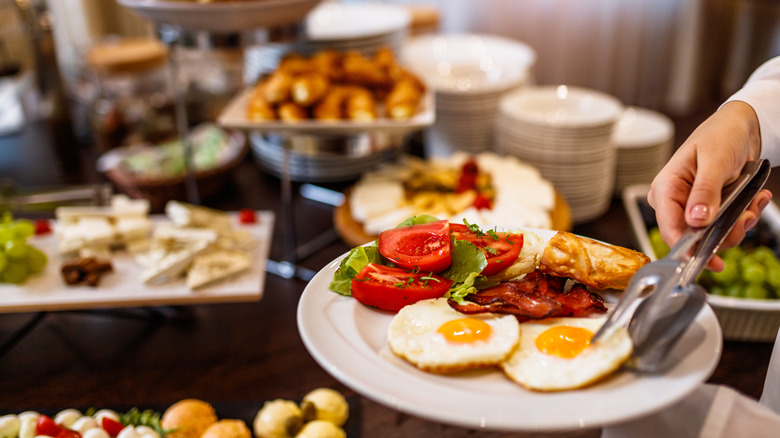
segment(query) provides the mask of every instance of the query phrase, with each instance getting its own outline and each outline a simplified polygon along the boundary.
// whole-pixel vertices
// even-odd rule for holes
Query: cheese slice
[[[189,288],[194,290],[208,285],[240,273],[248,269],[251,265],[251,257],[245,253],[233,251],[213,251],[195,257],[187,273],[186,283]]]
[[[144,283],[153,284],[178,277],[188,268],[195,257],[211,247],[218,237],[216,231],[205,229],[181,228],[170,225],[160,224],[155,230],[150,251],[144,262],[147,267],[142,276]]]
[[[214,229],[221,230],[229,230],[233,228],[231,216],[226,212],[209,208],[171,200],[166,203],[165,210],[165,214],[176,224],[183,227],[193,227]]]

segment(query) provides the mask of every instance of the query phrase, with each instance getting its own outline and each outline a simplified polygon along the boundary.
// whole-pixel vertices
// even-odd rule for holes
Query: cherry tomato
[[[43,435],[53,437],[57,437],[58,435],[63,429],[62,427],[56,424],[52,418],[45,415],[39,415],[36,425],[36,435]]]
[[[63,427],[55,437],[56,438],[81,438],[81,434],[79,432],[72,430],[64,428]]]
[[[491,199],[484,195],[485,194],[478,193],[472,205],[478,210],[485,209],[490,209],[492,203]]]
[[[486,257],[487,261],[487,266],[483,269],[482,274],[487,276],[496,274],[514,263],[518,258],[523,246],[523,238],[522,234],[514,234],[502,232],[498,232],[478,233],[470,230],[466,225],[460,224],[450,224],[450,229],[456,240],[465,240],[470,242],[482,250]]]
[[[250,209],[240,209],[238,216],[239,222],[243,224],[252,224],[257,222],[257,219],[255,211]]]
[[[452,281],[434,274],[418,272],[413,272],[400,268],[371,263],[361,270],[352,280],[351,287],[353,297],[363,304],[390,311],[397,311],[403,307],[421,300],[442,297],[450,288]]]
[[[451,252],[449,222],[444,220],[429,223],[391,229],[381,233],[378,242],[378,250],[385,257],[397,265],[409,269],[414,269],[427,272],[439,272],[447,268],[451,261]]]
[[[456,193],[461,193],[467,190],[474,189],[477,187],[477,181],[479,170],[475,159],[470,158],[462,166],[456,188]]]
[[[48,220],[44,219],[39,219],[34,222],[35,231],[35,235],[42,235],[51,233],[51,228]]]
[[[120,422],[108,417],[103,417],[101,420],[101,427],[111,436],[117,436],[125,426]]]

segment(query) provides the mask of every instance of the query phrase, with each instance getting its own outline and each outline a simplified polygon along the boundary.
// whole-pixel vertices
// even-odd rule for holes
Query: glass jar
[[[90,78],[97,88],[90,112],[90,124],[98,151],[103,151],[117,147],[144,143],[153,144],[177,138],[174,98],[167,68],[167,48],[156,39],[115,39],[92,47],[88,52],[86,58]]]

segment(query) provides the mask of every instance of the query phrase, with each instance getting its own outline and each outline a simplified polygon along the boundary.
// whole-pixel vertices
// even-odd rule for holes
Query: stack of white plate
[[[369,57],[381,47],[391,47],[397,54],[406,38],[411,19],[408,9],[398,5],[374,3],[354,3],[322,2],[307,15],[303,27],[303,32],[298,41],[283,42],[279,43],[273,42],[252,46],[245,51],[245,76],[250,82],[260,76],[275,70],[281,58],[288,53],[297,53],[309,56],[321,50],[330,49],[342,52],[358,51]]]
[[[536,60],[535,50],[519,41],[493,36],[477,34],[435,34],[417,37],[407,42],[402,50],[403,63],[425,80],[428,85],[434,89],[436,102],[436,123],[426,132],[426,153],[430,156],[447,156],[456,151],[475,153],[494,149],[495,130],[500,100],[504,95],[526,84],[531,77],[531,70]]]
[[[672,120],[666,116],[654,110],[636,107],[628,107],[624,112],[617,125],[614,135],[614,144],[617,151],[617,161],[615,177],[615,193],[620,194],[625,187],[636,184],[649,184],[670,158],[674,144],[675,129]]]
[[[403,138],[389,133],[375,132],[333,136],[311,135],[286,135],[262,134],[254,132],[250,136],[250,144],[256,161],[263,169],[280,178],[286,171],[291,181],[308,182],[333,182],[354,180],[383,163],[394,161],[403,151]],[[288,155],[285,165],[285,151]]]
[[[573,222],[578,223],[590,221],[604,214],[609,207],[613,192],[617,152],[613,145],[613,134],[615,127],[623,112],[623,106],[619,100],[607,94],[588,89],[565,86],[526,87],[501,98],[499,123],[497,129],[497,147],[500,152],[517,157],[538,168],[544,177],[551,182],[570,205]]]

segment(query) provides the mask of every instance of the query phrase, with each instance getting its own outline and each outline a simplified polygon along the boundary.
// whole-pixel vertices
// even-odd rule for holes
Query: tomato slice
[[[64,428],[59,431],[59,433],[54,437],[57,438],[82,438],[81,434],[79,432],[72,430]]]
[[[451,262],[451,251],[449,222],[444,220],[429,223],[391,229],[381,233],[378,242],[378,250],[385,257],[397,265],[404,268],[430,272],[439,272],[447,268]]]
[[[111,436],[117,436],[122,430],[125,426],[120,422],[108,417],[103,417],[101,420],[101,427]]]
[[[503,232],[498,232],[478,233],[470,230],[466,225],[460,224],[450,224],[450,229],[456,240],[465,240],[470,242],[482,250],[486,257],[487,261],[487,266],[483,269],[482,274],[487,276],[494,275],[511,265],[516,261],[519,256],[523,246],[523,235]]]
[[[397,311],[403,307],[421,300],[442,297],[450,288],[452,281],[446,278],[433,274],[418,272],[413,272],[400,268],[371,263],[363,268],[352,280],[351,287],[353,297],[363,304],[390,311]]]
[[[38,418],[36,425],[36,435],[43,435],[53,437],[57,437],[58,435],[63,429],[61,426],[57,425],[51,417],[42,414]]]

